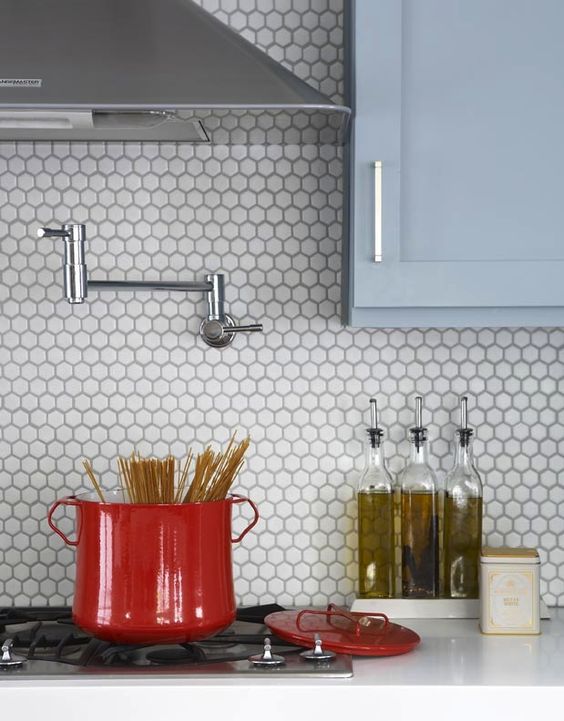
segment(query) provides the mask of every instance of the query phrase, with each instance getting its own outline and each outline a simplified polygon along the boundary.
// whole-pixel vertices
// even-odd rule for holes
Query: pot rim
[[[81,503],[96,504],[106,506],[128,506],[138,508],[170,508],[202,506],[208,506],[212,504],[228,503],[232,503],[239,499],[246,498],[239,494],[235,493],[229,493],[226,498],[213,501],[208,501],[168,503],[136,503],[125,500],[110,501],[108,500],[101,501],[96,492],[97,491],[86,491],[81,493],[67,496],[67,499],[77,501]],[[121,493],[123,497],[127,490],[121,487],[117,487],[103,492],[106,497],[110,494],[116,494]]]

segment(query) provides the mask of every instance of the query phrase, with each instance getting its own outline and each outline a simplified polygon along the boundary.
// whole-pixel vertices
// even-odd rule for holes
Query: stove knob
[[[1,649],[0,668],[6,669],[11,668],[18,667],[24,664],[27,660],[26,658],[12,652],[13,644],[13,639],[9,638],[3,642]]]
[[[269,667],[271,668],[281,666],[286,664],[286,660],[283,656],[277,655],[272,653],[272,647],[270,642],[270,638],[266,637],[264,640],[264,646],[263,653],[251,656],[249,660],[254,666],[261,667]]]
[[[324,650],[322,646],[322,641],[319,635],[315,634],[315,645],[312,649],[304,651],[299,655],[307,661],[322,662],[331,662],[336,656],[335,652],[328,650]]]

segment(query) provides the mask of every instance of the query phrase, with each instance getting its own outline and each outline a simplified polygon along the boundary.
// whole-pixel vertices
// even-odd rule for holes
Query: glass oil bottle
[[[401,515],[402,587],[402,596],[413,598],[437,598],[439,594],[439,497],[437,481],[434,473],[429,464],[427,455],[428,431],[422,424],[422,397],[416,396],[415,426],[410,429],[411,455],[400,481]]]
[[[377,401],[370,398],[371,425],[367,430],[369,441],[365,467],[359,481],[357,498],[358,504],[359,562],[359,598],[383,598],[392,597],[394,593],[395,560],[394,527],[394,482],[386,466],[382,450],[383,431],[378,425]]]
[[[462,397],[460,403],[460,428],[456,431],[457,443],[454,466],[445,479],[444,552],[444,572],[445,596],[452,598],[478,598],[479,592],[478,581],[479,559],[482,537],[483,492],[481,479],[474,465],[471,448],[473,431],[467,424],[467,397]]]

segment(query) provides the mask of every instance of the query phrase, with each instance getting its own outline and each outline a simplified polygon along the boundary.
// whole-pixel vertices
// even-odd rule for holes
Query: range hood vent
[[[234,143],[342,143],[351,109],[334,104],[190,0],[0,0],[0,140],[135,140]]]

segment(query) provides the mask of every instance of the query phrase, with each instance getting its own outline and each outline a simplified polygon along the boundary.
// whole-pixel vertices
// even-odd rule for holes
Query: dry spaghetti
[[[121,485],[130,503],[159,504],[209,502],[225,499],[243,465],[245,454],[250,444],[250,436],[237,443],[233,434],[225,451],[214,451],[211,445],[195,457],[191,448],[184,461],[180,462],[170,455],[163,459],[151,458],[143,458],[134,452],[129,458],[119,457],[117,463]],[[105,501],[101,486],[93,471],[91,461],[83,460],[83,466],[100,500]]]

